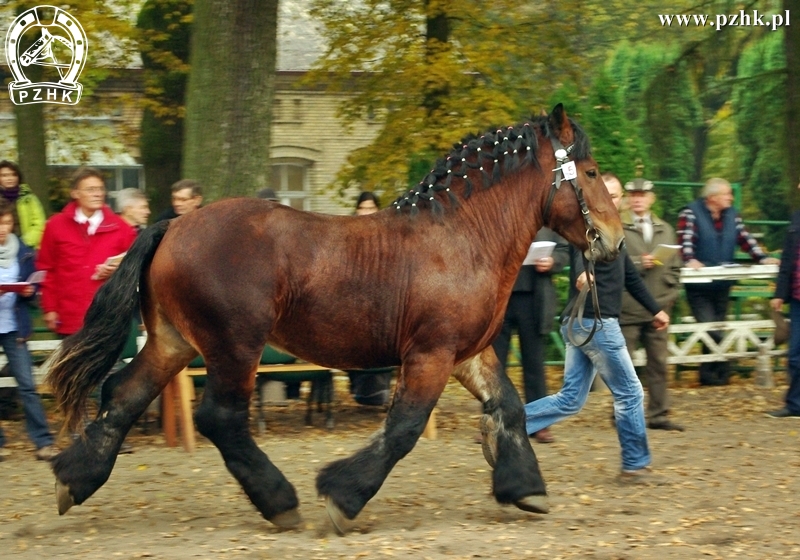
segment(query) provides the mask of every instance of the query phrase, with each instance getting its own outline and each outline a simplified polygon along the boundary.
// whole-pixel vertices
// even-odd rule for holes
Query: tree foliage
[[[375,142],[354,154],[339,178],[342,184],[356,183],[367,189],[399,190],[406,187],[410,163],[415,162],[421,167],[464,136],[494,125],[506,125],[542,108],[546,99],[566,79],[580,80],[589,63],[577,55],[578,38],[569,15],[579,12],[579,1],[532,3],[435,0],[419,1],[398,0],[345,3],[334,0],[313,0],[311,14],[322,22],[328,47],[307,82],[327,84],[329,91],[348,92],[349,99],[341,108],[341,118],[347,123],[374,113],[385,119],[385,126]]]
[[[135,52],[129,15],[138,4],[138,0],[117,0],[113,2],[98,2],[91,0],[74,0],[67,2],[59,2],[58,6],[68,12],[78,20],[86,33],[89,47],[87,63],[80,77],[83,90],[80,102],[74,106],[57,105],[46,107],[41,103],[15,107],[19,163],[25,177],[36,194],[44,201],[50,199],[46,154],[45,129],[55,116],[67,114],[78,115],[96,112],[102,112],[108,108],[94,94],[99,84],[104,80],[130,65]],[[42,5],[42,3],[30,0],[13,0],[6,5],[18,14],[28,9]],[[54,76],[54,69],[46,69],[41,76],[43,80],[59,81]]]
[[[189,70],[189,49],[190,45],[192,0],[147,0],[140,11],[137,21],[139,33],[139,46],[143,61],[144,103],[140,135],[140,148],[146,183],[153,209],[157,212],[170,205],[170,186],[181,178],[186,86]]]
[[[742,167],[744,171],[743,180],[758,208],[760,217],[769,220],[784,220],[789,218],[789,205],[774,203],[785,196],[787,185],[791,183],[788,174],[788,162],[784,155],[786,147],[785,104],[771,100],[786,100],[786,63],[782,34],[778,33],[766,37],[744,50],[739,65],[739,74],[733,97],[733,105],[739,140],[744,148]],[[777,245],[777,239],[770,239],[772,247]]]

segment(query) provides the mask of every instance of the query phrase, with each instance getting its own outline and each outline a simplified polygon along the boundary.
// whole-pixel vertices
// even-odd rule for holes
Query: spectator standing
[[[48,426],[45,412],[35,386],[32,371],[32,360],[26,342],[32,332],[32,323],[28,311],[28,303],[33,297],[36,288],[31,284],[20,293],[0,291],[0,343],[7,358],[11,372],[17,383],[18,391],[23,407],[27,433],[37,449],[35,455],[38,460],[52,460],[60,451],[54,444],[54,438]],[[13,205],[6,200],[0,199],[0,283],[10,283],[24,281],[34,272],[34,256],[33,249],[27,246],[13,233],[14,225]],[[9,453],[4,449],[5,435],[0,427],[0,462]]]
[[[15,235],[27,245],[35,249],[39,248],[46,220],[45,211],[40,201],[27,184],[24,184],[22,174],[17,164],[4,159],[0,164],[0,189],[3,198],[12,204],[14,215]]]
[[[355,214],[358,216],[371,214],[380,211],[380,206],[379,201],[376,195],[372,192],[368,191],[363,191],[358,197],[356,203],[356,209]]]
[[[275,192],[274,189],[268,187],[259,190],[256,194],[257,198],[268,200],[276,202],[280,202],[280,201]]]
[[[677,232],[683,261],[688,268],[697,269],[707,266],[715,266],[733,262],[737,246],[755,261],[762,264],[778,264],[779,260],[768,257],[761,249],[756,241],[746,229],[739,215],[732,206],[733,198],[731,186],[727,180],[713,177],[705,183],[700,198],[683,208],[678,217]],[[711,282],[687,284],[684,287],[688,302],[695,318],[700,323],[726,320],[729,301],[729,294],[734,281],[724,280],[715,280]],[[700,363],[699,380],[701,385],[725,385],[729,383],[730,372],[728,360]],[[711,331],[710,335],[717,343],[722,340],[722,331]],[[704,354],[709,352],[704,346]]]
[[[678,297],[681,260],[676,250],[668,262],[657,262],[652,254],[659,245],[674,245],[676,240],[673,228],[649,210],[656,199],[652,182],[639,178],[625,184],[629,208],[621,213],[627,250],[632,262],[641,276],[648,290],[662,309],[669,314]],[[677,431],[683,431],[683,427],[668,419],[669,408],[668,391],[668,333],[666,329],[656,329],[653,324],[653,316],[626,291],[623,296],[620,324],[631,357],[641,342],[646,352],[645,381],[648,391],[647,420],[648,428]]]
[[[770,303],[771,307],[776,311],[782,311],[783,305],[788,302],[790,310],[790,329],[788,365],[790,383],[785,398],[785,406],[780,409],[766,413],[771,418],[795,418],[800,417],[800,243],[800,210],[792,214],[791,222],[786,235],[774,296]]]
[[[147,227],[148,219],[151,213],[146,195],[141,190],[134,188],[127,188],[117,192],[117,206],[119,210],[119,215],[125,222],[136,230],[137,234]]]
[[[594,310],[591,298],[586,298],[583,319],[576,318],[573,325],[564,319],[561,330],[566,348],[563,385],[559,392],[525,405],[526,429],[529,435],[579,412],[585,403],[596,373],[602,377],[612,394],[614,401],[615,424],[622,451],[622,470],[619,477],[620,483],[647,484],[657,482],[649,467],[651,460],[645,424],[643,390],[626,349],[618,318],[621,312],[623,287],[654,316],[653,323],[656,328],[667,328],[669,317],[651,296],[623,247],[617,258],[611,262],[595,264],[595,279],[602,323],[591,340],[582,346],[574,346],[568,333],[571,326],[574,338],[584,340],[592,327]],[[571,246],[570,300],[563,314],[564,318],[570,315],[587,280],[582,253]],[[603,175],[604,180],[615,205],[618,209],[622,199],[622,185],[611,176]]]
[[[189,179],[183,179],[178,181],[171,186],[171,207],[160,214],[156,221],[172,219],[195,210],[201,206],[203,199],[201,185],[196,181]]]
[[[135,239],[136,231],[105,204],[105,182],[100,172],[92,168],[81,168],[74,175],[71,186],[71,202],[58,214],[52,216],[46,225],[37,259],[37,269],[47,272],[42,287],[41,305],[47,327],[62,336],[72,335],[81,328],[85,314],[96,292],[102,284],[118,268],[118,263],[106,264],[107,259],[126,252]]]
[[[546,345],[546,341],[553,327],[553,320],[557,311],[557,297],[552,280],[552,275],[560,272],[569,263],[569,245],[563,238],[548,228],[542,228],[537,234],[535,241],[548,241],[555,242],[556,246],[550,256],[538,260],[535,264],[522,266],[513,288],[504,318],[502,330],[493,343],[494,350],[505,371],[512,333],[516,330],[518,334],[522,364],[524,393],[526,403],[535,401],[547,395],[547,391],[544,368]],[[550,443],[554,441],[548,426],[532,434],[539,443]]]

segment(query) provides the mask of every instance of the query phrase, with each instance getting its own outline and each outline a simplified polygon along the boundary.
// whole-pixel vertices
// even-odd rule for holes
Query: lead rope
[[[567,323],[567,337],[570,343],[577,347],[581,347],[587,344],[591,340],[598,329],[599,324],[602,329],[602,319],[600,313],[599,301],[595,279],[595,267],[594,256],[586,262],[585,272],[587,276],[587,281],[581,289],[578,295],[574,306],[570,313]],[[586,297],[591,292],[593,308],[593,321],[591,329],[585,329],[582,324]],[[587,334],[586,338],[581,342],[576,339],[573,331],[573,327],[576,319],[578,320],[581,330]],[[590,251],[592,251],[596,238],[590,239],[588,238]]]

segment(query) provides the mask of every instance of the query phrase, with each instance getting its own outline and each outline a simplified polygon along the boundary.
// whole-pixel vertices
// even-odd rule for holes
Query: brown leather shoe
[[[554,436],[550,432],[549,428],[545,428],[538,431],[533,434],[534,439],[539,443],[545,444],[554,442],[555,440]]]

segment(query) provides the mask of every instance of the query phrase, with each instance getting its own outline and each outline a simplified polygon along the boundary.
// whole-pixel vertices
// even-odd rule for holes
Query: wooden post
[[[164,388],[161,399],[162,409],[162,427],[167,445],[174,448],[177,444],[177,434],[175,412],[175,388],[171,380]]]
[[[180,426],[184,449],[189,453],[193,453],[196,444],[195,433],[192,414],[193,383],[185,368],[170,383],[176,383],[178,389],[180,409]]]

